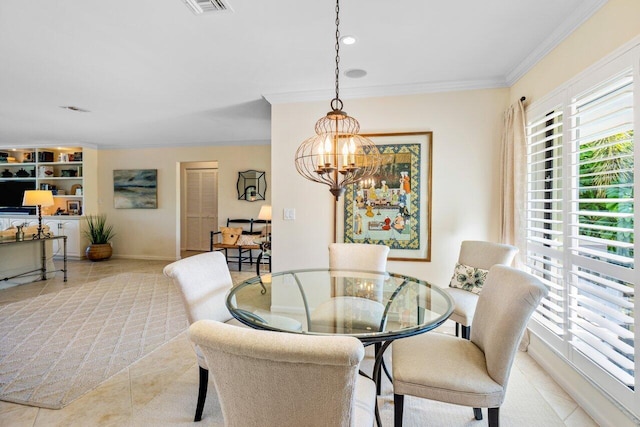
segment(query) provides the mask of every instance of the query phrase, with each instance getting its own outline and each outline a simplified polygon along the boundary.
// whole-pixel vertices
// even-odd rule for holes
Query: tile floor
[[[60,410],[50,410],[0,401],[0,425],[13,427],[42,426],[125,426],[133,424],[135,414],[140,412],[176,378],[182,377],[185,372],[192,370],[195,374],[187,377],[192,378],[194,398],[197,388],[197,380],[195,359],[186,334],[182,334],[159,349],[103,383],[97,388]],[[112,259],[105,262],[70,261],[68,283],[63,282],[61,272],[51,279],[0,290],[0,305],[92,281],[123,272],[159,273],[167,262],[161,261]],[[519,352],[514,366],[525,374],[566,426],[598,426],[541,368],[527,353]],[[252,272],[231,272],[235,282],[253,276]],[[477,425],[486,425],[482,422]]]

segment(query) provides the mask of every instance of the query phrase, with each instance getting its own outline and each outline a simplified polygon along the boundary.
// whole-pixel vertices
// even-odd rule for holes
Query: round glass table
[[[380,393],[381,366],[391,380],[391,376],[384,365],[383,353],[393,340],[427,332],[442,324],[452,313],[454,305],[453,301],[446,291],[425,281],[395,273],[348,270],[311,269],[280,272],[253,277],[237,285],[229,291],[226,304],[232,315],[243,324],[253,328],[283,332],[313,335],[345,335],[357,337],[365,345],[376,344],[373,375]],[[376,407],[376,418],[379,420]]]

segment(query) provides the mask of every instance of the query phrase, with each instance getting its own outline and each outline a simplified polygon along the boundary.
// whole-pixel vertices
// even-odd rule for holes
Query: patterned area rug
[[[184,331],[188,324],[181,299],[171,280],[160,274],[125,273],[0,307],[0,400],[53,409],[61,408],[94,388],[104,381]]]

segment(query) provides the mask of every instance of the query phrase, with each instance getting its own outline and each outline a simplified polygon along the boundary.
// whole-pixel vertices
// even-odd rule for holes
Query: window
[[[638,64],[639,55],[637,47],[583,75],[555,93],[527,110],[527,172],[526,265],[528,270],[542,280],[549,290],[549,295],[540,305],[534,316],[533,331],[560,353],[566,360],[637,416],[640,400],[635,392],[638,382],[636,331],[640,317],[636,312],[635,297],[635,212],[634,195],[635,181],[635,144],[634,123],[639,115],[634,108],[634,95],[639,99]]]

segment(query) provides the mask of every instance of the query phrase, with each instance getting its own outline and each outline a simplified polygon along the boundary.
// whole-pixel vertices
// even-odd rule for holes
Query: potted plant
[[[87,258],[92,261],[96,261],[105,260],[111,257],[112,253],[112,249],[110,241],[115,235],[112,225],[106,225],[106,214],[100,214],[98,215],[87,215],[85,218],[87,222],[87,229],[84,230],[84,235],[89,239],[90,243],[85,252]]]

